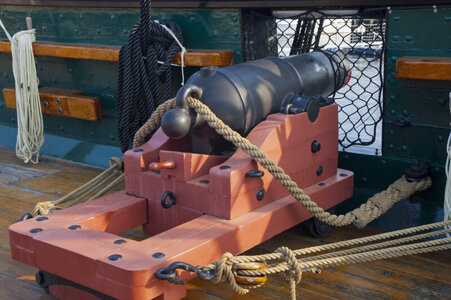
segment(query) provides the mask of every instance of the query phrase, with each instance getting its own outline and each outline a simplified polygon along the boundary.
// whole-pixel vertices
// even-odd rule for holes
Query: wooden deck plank
[[[37,178],[26,180],[14,184],[12,185],[35,191],[41,191],[45,187],[44,191],[46,194],[53,195],[57,197],[61,197],[72,191],[80,186],[80,183],[76,181],[58,176],[58,174],[54,174],[56,175],[45,176]]]
[[[1,299],[6,300],[27,300],[34,299],[47,300],[51,300],[56,299],[44,291],[36,285],[27,282],[23,280],[16,279],[0,273],[0,291],[2,291]]]
[[[57,195],[52,195],[38,191],[33,190],[26,188],[8,184],[3,184],[0,181],[0,195],[1,197],[13,200],[18,200],[35,204],[42,201],[49,201],[57,198]]]
[[[18,216],[22,215],[26,212],[31,212],[34,208],[34,204],[16,199],[7,197],[0,196],[0,211],[2,211],[14,214]]]
[[[391,299],[447,299],[451,293],[451,250],[443,252],[412,256],[327,269],[320,274],[306,273],[297,289],[297,299],[368,299],[372,298]],[[54,299],[42,290],[34,282],[35,268],[13,260],[10,256],[7,226],[22,214],[33,209],[35,203],[55,199],[65,194],[98,174],[102,170],[45,159],[38,165],[27,165],[19,161],[12,151],[0,149],[0,166],[8,166],[0,176],[0,299]],[[215,285],[201,279],[196,278],[187,283],[188,291],[186,299],[285,299],[289,293],[286,282],[278,276],[271,276],[266,284],[261,288],[252,290],[249,295],[242,296],[236,295],[227,284]],[[380,233],[381,229],[371,227],[360,230],[351,227],[335,228],[332,235],[325,239],[316,239],[298,228],[294,228],[282,233],[250,250],[245,254],[257,254],[273,251],[282,245],[295,249],[328,243]],[[138,240],[147,238],[138,227],[121,234],[128,237],[134,236]]]

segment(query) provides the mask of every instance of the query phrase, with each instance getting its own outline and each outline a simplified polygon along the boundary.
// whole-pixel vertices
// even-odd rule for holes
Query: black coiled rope
[[[119,55],[118,86],[117,92],[118,136],[122,152],[128,149],[136,131],[146,122],[158,105],[171,97],[172,90],[171,85],[171,63],[177,52],[182,50],[172,36],[160,25],[162,24],[170,28],[179,41],[183,44],[182,30],[176,23],[168,21],[152,22],[150,0],[140,0],[141,13],[140,21],[136,23],[130,33],[127,44],[121,47]],[[165,64],[158,64],[157,61],[163,61]]]

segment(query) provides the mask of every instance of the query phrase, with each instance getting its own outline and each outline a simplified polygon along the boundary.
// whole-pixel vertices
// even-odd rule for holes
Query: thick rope
[[[204,104],[199,100],[188,96],[187,102],[190,107],[195,110],[197,114],[204,118],[212,128],[226,139],[245,152],[258,162],[275,177],[277,181],[281,183],[297,201],[307,209],[311,214],[327,224],[334,226],[344,226],[353,223],[357,228],[362,228],[370,222],[383,214],[397,202],[414,194],[415,192],[424,190],[430,187],[432,183],[429,177],[424,180],[417,182],[408,182],[404,176],[397,180],[384,191],[373,196],[368,201],[352,211],[346,214],[337,216],[325,211],[320,207],[307,195],[297,185],[280,167],[256,146],[251,143],[224,123]],[[151,132],[156,128],[165,112],[173,108],[175,104],[175,99],[170,99],[160,105],[151,117],[137,132],[134,139],[134,147],[138,147]]]
[[[26,163],[31,162],[35,164],[39,163],[39,152],[44,142],[44,129],[40,98],[38,88],[39,81],[37,75],[32,43],[36,40],[35,33],[35,29],[18,32],[11,37],[0,19],[0,24],[11,43],[11,47],[13,70],[15,81],[15,88],[17,120],[17,129],[18,127],[16,146],[16,156],[21,159]]]
[[[212,280],[213,283],[222,282],[226,282],[230,284],[234,290],[242,294],[249,292],[249,290],[242,287],[237,283],[233,275],[232,270],[234,264],[246,262],[267,262],[276,261],[276,263],[272,263],[269,268],[257,270],[239,270],[239,276],[264,276],[278,274],[282,274],[282,278],[289,283],[291,299],[296,299],[295,287],[300,280],[302,272],[318,272],[319,269],[348,264],[368,262],[375,260],[385,259],[408,255],[451,249],[451,238],[444,238],[398,246],[401,244],[445,234],[451,232],[450,228],[409,237],[396,239],[382,243],[353,248],[311,257],[295,258],[300,253],[309,253],[313,252],[339,248],[368,242],[378,240],[382,238],[395,237],[440,227],[450,225],[451,221],[425,225],[352,240],[303,249],[293,251],[285,247],[278,248],[274,253],[264,255],[246,256],[234,256],[230,253],[225,253],[219,261],[205,267],[204,269],[215,269],[216,273],[216,277]]]
[[[451,221],[446,222],[441,222],[424,225],[391,232],[384,233],[370,236],[323,245],[300,249],[294,251],[297,256],[332,250],[345,247],[349,247],[378,241],[388,239],[395,238],[406,235],[412,234],[423,231],[430,230],[449,225],[451,225]],[[229,264],[235,264],[248,262],[277,260],[281,257],[280,253],[270,253],[256,256],[238,256],[229,258]],[[214,268],[213,264],[205,267],[208,268]],[[385,246],[394,245],[396,244],[391,241],[391,243]]]
[[[70,193],[56,200],[37,203],[35,207],[33,215],[45,215],[62,208],[71,206],[75,204],[92,200],[106,193],[121,183],[124,177],[121,173],[123,166],[122,159],[115,157],[110,158],[110,167],[89,181]],[[92,197],[86,197],[103,186],[105,186],[97,194]]]
[[[62,204],[67,207],[83,202],[90,201],[99,197],[107,193],[124,181],[125,175],[120,173],[123,168],[123,163],[122,159],[113,156],[110,160],[110,167],[89,181],[70,193],[59,199],[54,201],[49,201],[37,203],[34,210],[34,216],[48,214],[56,210],[63,208]],[[135,148],[141,146],[149,134],[156,129],[159,124],[161,119],[165,112],[174,107],[175,103],[175,99],[170,99],[157,107],[155,111],[149,119],[135,134],[133,144]],[[86,198],[98,189],[101,189],[93,196]]]
[[[133,148],[136,148],[142,145],[149,134],[156,129],[160,122],[165,112],[175,107],[175,99],[170,99],[159,105],[149,119],[142,126],[136,133],[134,137],[133,144]]]
[[[333,226],[344,226],[353,223],[356,227],[361,228],[384,213],[397,202],[410,196],[416,192],[424,190],[430,187],[432,183],[429,177],[422,181],[416,182],[409,182],[403,177],[397,180],[384,191],[375,195],[364,204],[350,212],[343,215],[334,215],[325,211],[314,202],[303,191],[280,167],[256,146],[251,143],[224,123],[204,104],[199,100],[188,96],[187,101],[190,108],[194,109],[200,116],[206,120],[211,127],[228,141],[231,142],[250,156],[272,174],[289,192],[294,198],[314,216],[323,222]]]
[[[141,14],[140,20],[131,30],[127,44],[120,48],[119,59],[117,101],[117,112],[118,116],[117,129],[122,152],[126,151],[136,132],[149,118],[157,105],[170,97],[172,92],[171,79],[171,62],[180,49],[179,43],[183,44],[182,29],[174,22],[162,20],[158,22],[151,21],[151,13],[150,0],[140,0]],[[163,62],[160,66],[159,61]],[[164,87],[164,91],[160,90]]]

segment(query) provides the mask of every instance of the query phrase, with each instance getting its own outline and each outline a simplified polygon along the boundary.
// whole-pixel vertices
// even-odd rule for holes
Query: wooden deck
[[[34,276],[36,269],[11,259],[9,250],[8,229],[9,224],[20,217],[24,212],[31,211],[37,202],[55,199],[69,192],[99,173],[99,169],[70,164],[63,162],[43,159],[38,165],[22,164],[12,151],[0,148],[0,299],[54,299],[34,283]],[[379,261],[365,264],[344,266],[325,270],[320,274],[304,274],[301,285],[298,286],[297,293],[299,299],[370,299],[374,298],[407,299],[451,299],[451,251]],[[288,297],[288,290],[285,283],[278,277],[271,277],[267,284],[246,296],[238,296],[226,285],[216,286],[197,278],[187,284],[189,290],[187,299],[279,299]],[[375,228],[367,228],[360,231],[354,228],[336,228],[331,237],[324,239],[314,239],[307,233],[297,228],[291,229],[248,251],[248,253],[255,254],[272,251],[283,244],[293,249],[358,237],[381,232]]]

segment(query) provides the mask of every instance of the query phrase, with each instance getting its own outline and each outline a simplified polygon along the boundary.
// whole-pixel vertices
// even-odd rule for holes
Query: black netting
[[[343,59],[352,68],[352,76],[348,84],[337,92],[334,96],[336,102],[339,106],[339,138],[340,146],[344,149],[354,145],[370,145],[380,138],[380,122],[382,118],[383,78],[383,57],[385,46],[385,30],[386,18],[385,11],[377,11],[361,13],[352,13],[346,12],[333,14],[315,11],[306,11],[295,15],[287,11],[265,13],[249,10],[244,13],[244,60],[253,60],[268,56],[284,56],[317,51],[325,51],[344,54]]]

